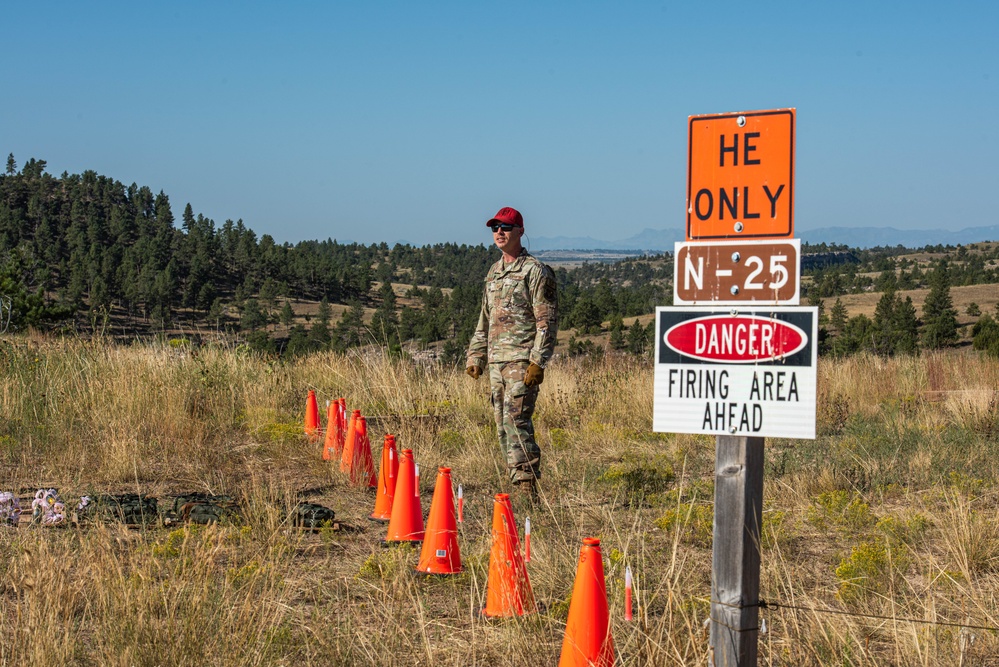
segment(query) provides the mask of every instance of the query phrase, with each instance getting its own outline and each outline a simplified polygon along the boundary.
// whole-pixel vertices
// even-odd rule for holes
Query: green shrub
[[[865,542],[855,546],[848,557],[844,558],[834,572],[840,583],[837,595],[843,602],[854,602],[862,600],[871,594],[886,594],[899,583],[909,561],[908,556],[900,549],[892,549],[889,542]]]
[[[836,490],[820,494],[814,499],[807,511],[806,520],[821,530],[831,526],[860,530],[868,527],[875,523],[876,519],[869,507],[858,494],[853,494],[844,490]]]
[[[713,505],[693,502],[682,504],[675,508],[668,509],[665,514],[655,520],[655,525],[665,531],[670,532],[679,532],[680,538],[684,543],[707,548],[711,546],[713,537]]]
[[[667,490],[676,476],[672,464],[666,456],[659,455],[654,457],[629,457],[617,464],[613,464],[601,477],[602,481],[608,482],[616,488],[622,490],[629,502],[643,499],[652,494],[662,493]]]
[[[923,535],[930,524],[930,520],[924,515],[918,513],[906,519],[899,518],[892,515],[885,516],[878,520],[875,527],[887,537],[892,540],[899,543],[911,543]]]

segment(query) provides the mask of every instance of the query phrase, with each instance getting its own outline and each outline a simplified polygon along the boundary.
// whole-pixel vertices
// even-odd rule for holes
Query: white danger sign
[[[655,360],[653,430],[660,432],[815,439],[817,357],[817,307],[733,308],[727,309],[660,307],[656,312],[656,356]]]

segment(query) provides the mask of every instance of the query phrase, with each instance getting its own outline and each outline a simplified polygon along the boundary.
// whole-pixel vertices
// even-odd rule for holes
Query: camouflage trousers
[[[529,361],[493,363],[488,364],[491,398],[500,446],[506,459],[511,481],[519,482],[537,479],[540,475],[541,451],[535,440],[533,416],[539,391],[539,387],[528,387],[523,383]]]

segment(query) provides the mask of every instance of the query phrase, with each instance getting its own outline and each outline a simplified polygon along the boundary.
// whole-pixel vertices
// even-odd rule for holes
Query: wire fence
[[[923,619],[894,615],[890,616],[841,610],[824,607],[803,606],[780,602],[776,602],[760,599],[757,603],[749,605],[735,605],[705,598],[697,598],[703,601],[716,605],[730,608],[741,609],[756,607],[767,610],[778,610],[785,609],[795,611],[834,615],[899,622],[911,623],[999,632],[999,627],[995,626],[973,624],[969,622],[958,622]],[[712,617],[711,622],[721,622]]]

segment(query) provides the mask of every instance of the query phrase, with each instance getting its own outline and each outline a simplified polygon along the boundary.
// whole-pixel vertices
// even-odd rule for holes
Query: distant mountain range
[[[844,244],[852,248],[864,248],[900,245],[911,248],[919,248],[929,245],[962,245],[991,240],[999,240],[999,225],[972,227],[956,231],[938,229],[926,230],[901,230],[890,227],[829,227],[800,232],[798,236],[803,242]],[[538,237],[530,240],[531,250],[626,250],[659,252],[673,251],[675,242],[684,240],[684,230],[680,228],[658,230],[647,228],[638,234],[626,239],[616,241],[595,239],[591,237]]]

